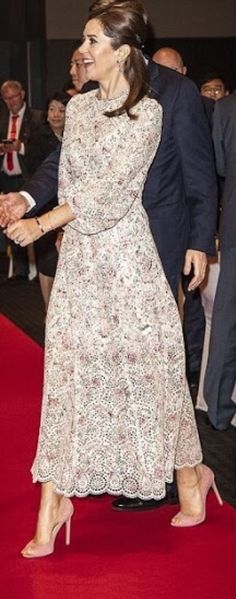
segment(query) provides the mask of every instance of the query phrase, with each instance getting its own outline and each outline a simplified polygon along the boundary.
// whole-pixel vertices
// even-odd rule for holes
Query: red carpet
[[[1,409],[1,526],[0,561],[1,581],[0,595],[2,599],[233,599],[234,511],[227,503],[221,509],[211,493],[208,499],[207,510],[208,517],[205,524],[192,529],[178,530],[171,528],[169,521],[177,508],[166,506],[151,512],[135,514],[118,513],[111,510],[111,498],[107,496],[74,501],[76,511],[73,521],[71,546],[65,548],[63,534],[59,534],[54,555],[36,560],[24,560],[19,553],[20,548],[31,538],[34,528],[39,492],[38,486],[32,485],[29,470],[34,455],[39,419],[43,353],[40,347],[4,317],[0,316]]]

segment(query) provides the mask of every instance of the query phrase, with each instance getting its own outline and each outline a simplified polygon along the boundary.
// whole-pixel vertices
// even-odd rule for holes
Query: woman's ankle
[[[201,475],[199,469],[198,471],[198,466],[196,467],[185,467],[181,469],[177,470],[176,478],[177,482],[177,486],[188,487],[195,487],[199,482]]]

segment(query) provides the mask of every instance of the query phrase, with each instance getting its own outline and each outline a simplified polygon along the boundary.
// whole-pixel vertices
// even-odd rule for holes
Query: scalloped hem
[[[91,495],[97,496],[107,494],[113,496],[124,496],[131,499],[138,498],[145,500],[143,501],[153,499],[157,501],[164,498],[166,494],[165,490],[157,495],[151,494],[147,496],[141,493],[129,493],[121,487],[119,490],[111,489],[107,487],[100,491],[90,488],[84,492],[80,492],[76,489],[69,491],[63,490],[59,487],[58,483],[54,477],[38,477],[33,480],[34,483],[44,483],[51,482],[55,484],[55,492],[66,497],[72,497],[85,498]],[[172,480],[165,481],[169,484],[173,483],[173,478]]]
[[[33,476],[33,483],[43,483],[52,482],[55,486],[55,492],[66,497],[72,497],[85,498],[91,495],[99,496],[100,495],[107,494],[113,496],[118,496],[122,495],[126,497],[131,499],[138,498],[144,501],[146,501],[153,499],[158,501],[164,498],[166,494],[166,490],[165,489],[158,494],[153,493],[146,495],[140,492],[130,493],[125,489],[121,487],[119,490],[108,487],[98,490],[91,488],[87,489],[85,492],[79,491],[75,488],[72,490],[61,489],[58,480],[53,476],[49,475],[45,477],[40,476],[36,475],[37,476]],[[202,463],[202,458],[192,463],[188,462],[180,465],[178,464],[174,465],[174,470],[179,470],[185,467],[194,468]],[[173,476],[171,477],[167,477],[164,484],[173,484]]]

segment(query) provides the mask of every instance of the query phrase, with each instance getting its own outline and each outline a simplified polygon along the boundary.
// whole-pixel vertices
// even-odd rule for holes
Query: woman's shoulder
[[[67,111],[75,111],[89,104],[91,104],[91,100],[95,97],[97,93],[97,88],[92,90],[85,93],[79,93],[73,96],[69,102],[67,106]]]
[[[162,116],[162,107],[156,99],[151,98],[147,96],[144,96],[137,104],[134,108],[134,112],[138,115],[144,118],[149,119],[151,118],[156,119],[160,119]]]
[[[144,96],[140,102],[139,103],[141,109],[143,110],[147,110],[151,112],[157,113],[161,113],[162,111],[162,107],[159,102],[155,99],[151,98],[148,96]]]

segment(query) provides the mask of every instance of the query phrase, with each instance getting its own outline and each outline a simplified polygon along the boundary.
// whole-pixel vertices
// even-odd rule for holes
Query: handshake
[[[34,218],[26,219],[22,219],[28,209],[28,204],[26,198],[20,193],[11,192],[7,194],[0,194],[0,225],[3,229],[6,236],[17,244],[21,245],[23,247],[39,238],[42,234]]]
[[[28,208],[27,201],[24,196],[19,193],[10,193],[6,194],[0,194],[0,226],[4,228],[10,224],[22,218],[25,214]]]

